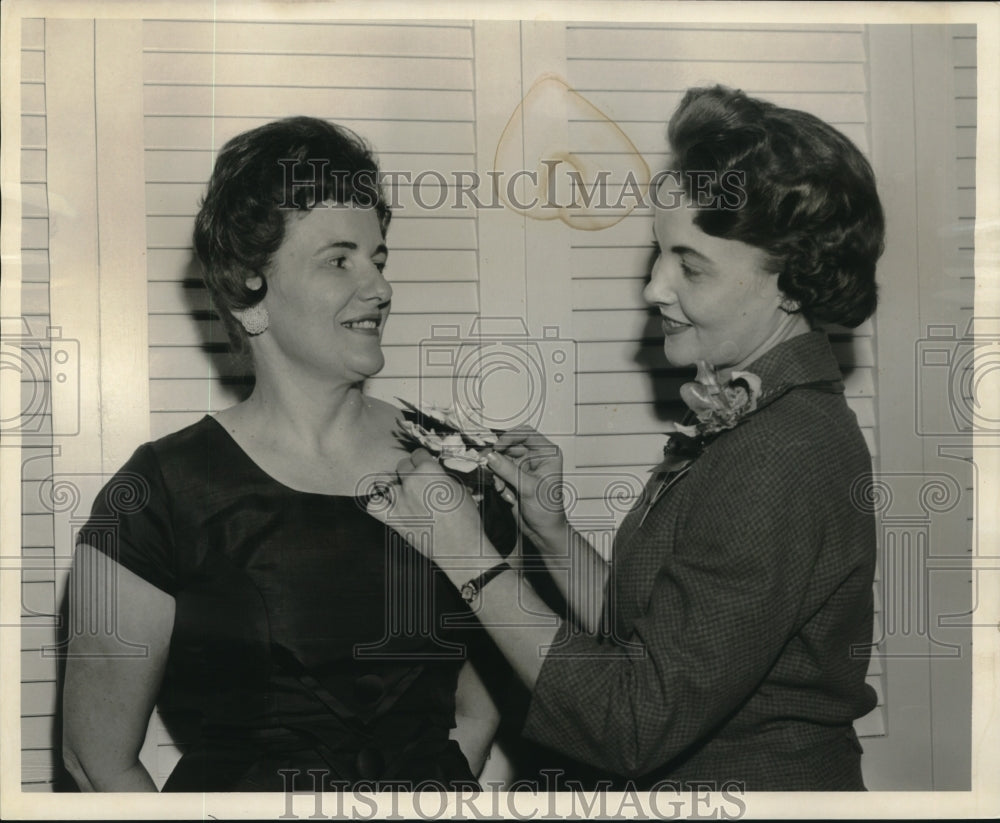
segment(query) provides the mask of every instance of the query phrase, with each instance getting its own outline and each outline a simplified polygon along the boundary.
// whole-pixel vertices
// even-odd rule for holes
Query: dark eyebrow
[[[327,244],[321,247],[316,254],[321,254],[333,249],[342,249],[355,251],[359,248],[358,244],[352,241],[336,241]],[[380,254],[388,255],[388,247],[383,243],[376,248],[372,256],[376,256]]]

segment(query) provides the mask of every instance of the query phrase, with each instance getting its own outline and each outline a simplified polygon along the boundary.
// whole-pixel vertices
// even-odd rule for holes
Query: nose
[[[650,305],[669,305],[675,303],[677,299],[673,283],[673,275],[672,268],[678,268],[668,260],[667,261],[662,254],[657,256],[652,268],[649,280],[643,290],[643,297]]]
[[[390,284],[378,266],[372,263],[370,267],[370,272],[363,286],[362,294],[365,299],[375,301],[380,305],[388,303],[391,299],[393,290]]]

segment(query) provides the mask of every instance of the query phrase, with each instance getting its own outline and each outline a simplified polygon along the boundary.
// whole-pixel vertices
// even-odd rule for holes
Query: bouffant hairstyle
[[[721,86],[689,89],[670,121],[667,134],[674,156],[674,169],[687,198],[700,208],[693,222],[708,235],[741,241],[767,252],[781,292],[798,302],[809,322],[831,322],[850,327],[859,325],[874,312],[877,300],[875,269],[884,244],[884,217],[870,164],[846,136],[811,114],[778,106]]]
[[[286,220],[328,203],[374,208],[384,237],[392,215],[380,184],[378,165],[370,148],[352,131],[317,118],[299,116],[272,122],[238,135],[227,142],[219,154],[195,223],[194,244],[211,298],[237,353],[246,353],[247,334],[232,312],[260,302],[267,292],[267,267],[284,240]],[[247,288],[246,279],[257,276],[264,282],[258,290]]]

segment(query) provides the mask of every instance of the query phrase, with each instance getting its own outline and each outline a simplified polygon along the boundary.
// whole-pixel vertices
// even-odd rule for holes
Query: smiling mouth
[[[377,332],[381,325],[381,318],[363,318],[341,323],[344,327],[354,331],[371,332]]]
[[[666,334],[678,333],[691,327],[690,324],[675,320],[666,316],[661,315],[663,329]]]

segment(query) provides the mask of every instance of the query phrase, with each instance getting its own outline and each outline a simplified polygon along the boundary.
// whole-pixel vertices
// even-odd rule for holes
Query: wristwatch
[[[475,601],[484,587],[492,580],[504,572],[513,568],[505,561],[483,572],[476,577],[470,580],[461,586],[460,591],[461,596],[466,603],[471,604]]]

